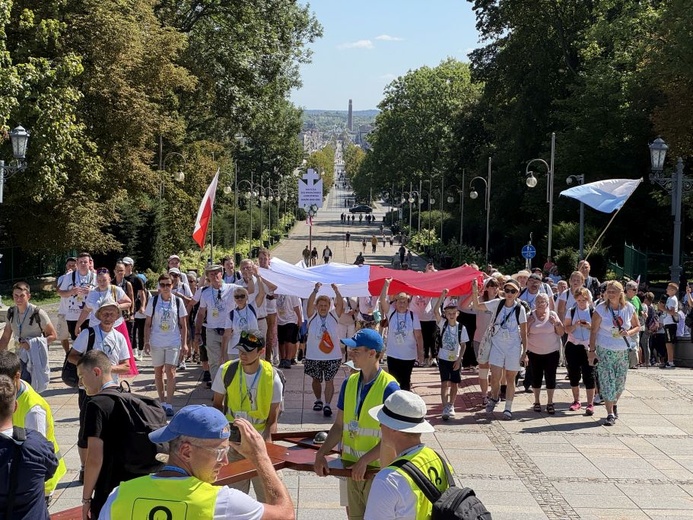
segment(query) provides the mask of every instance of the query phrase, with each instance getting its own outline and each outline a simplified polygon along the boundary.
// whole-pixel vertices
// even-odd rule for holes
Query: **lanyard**
[[[160,472],[169,471],[173,472],[178,473],[186,477],[190,476],[188,472],[182,468],[177,466],[169,465],[165,465],[165,466],[161,468]]]
[[[246,390],[244,394],[243,390],[243,386],[245,382],[245,372],[241,372],[239,379],[239,387],[240,391],[243,396],[241,402],[241,408],[246,399],[248,399],[250,403],[252,409],[253,401],[251,392],[255,387],[262,368],[263,367],[259,367],[256,373],[250,386]]]
[[[362,404],[366,399],[368,391],[362,400],[361,392],[362,394],[362,389],[366,386],[363,382],[363,375],[360,373],[357,388],[356,404],[355,408],[354,415],[358,420],[359,416],[359,412]],[[380,373],[381,369],[378,369],[376,375],[370,383],[371,385],[376,380]],[[370,391],[370,388],[367,390]]]
[[[24,313],[24,315],[20,323],[19,319],[19,315],[17,315],[18,329],[20,339],[21,339],[23,326],[27,316],[30,309],[30,305],[27,305],[27,307]]]

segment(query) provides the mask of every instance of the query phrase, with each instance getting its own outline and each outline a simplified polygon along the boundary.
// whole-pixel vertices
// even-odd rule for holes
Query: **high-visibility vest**
[[[256,409],[254,411],[249,395],[245,374],[238,360],[232,360],[222,365],[222,380],[224,380],[228,369],[234,370],[232,364],[237,364],[232,378],[226,389],[228,410],[226,416],[230,422],[234,420],[236,412],[244,412],[248,421],[252,423],[258,432],[263,433],[269,415],[272,402],[274,379],[274,369],[271,363],[260,359],[260,374],[256,383],[257,395]]]
[[[44,411],[46,415],[46,439],[52,443],[54,448],[54,452],[58,461],[58,466],[52,478],[45,482],[45,494],[49,495],[55,490],[59,481],[66,473],[66,465],[55,437],[54,422],[50,407],[43,397],[39,394],[25,381],[21,381],[23,390],[17,399],[17,407],[13,415],[13,425],[24,428],[26,416],[31,409],[36,406],[40,406]]]
[[[379,443],[381,438],[380,423],[367,412],[372,408],[384,403],[384,392],[389,383],[396,382],[396,378],[380,369],[360,408],[360,413],[356,416],[358,399],[359,383],[362,373],[357,373],[350,376],[345,389],[343,419],[342,448],[341,458],[346,461],[355,462]],[[352,421],[358,421],[358,426],[354,432],[350,431],[349,426]],[[369,464],[369,466],[380,467],[377,460]]]
[[[449,486],[441,458],[431,449],[425,446],[420,449],[395,459],[398,460],[407,460],[411,462],[426,475],[436,487],[441,492],[445,491]],[[430,520],[432,512],[432,503],[402,468],[390,466],[390,467],[401,474],[406,480],[413,492],[417,500],[416,511],[416,520]]]
[[[164,518],[180,520],[213,520],[215,507],[218,494],[221,488],[192,477],[184,478],[156,478],[148,475],[121,483],[118,488],[116,497],[111,506],[110,518],[121,520],[132,519]]]

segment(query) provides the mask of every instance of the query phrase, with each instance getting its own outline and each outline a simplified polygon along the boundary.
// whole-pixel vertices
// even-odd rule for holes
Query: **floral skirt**
[[[599,380],[599,389],[601,397],[606,401],[616,401],[625,388],[626,378],[629,367],[629,359],[627,350],[610,350],[597,345],[597,355],[598,359],[597,368],[597,372]]]

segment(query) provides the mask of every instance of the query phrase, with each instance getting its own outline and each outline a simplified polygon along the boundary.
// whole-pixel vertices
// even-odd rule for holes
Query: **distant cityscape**
[[[336,140],[341,140],[346,144],[351,143],[361,147],[364,151],[369,149],[368,134],[374,129],[375,119],[379,112],[378,110],[353,110],[352,101],[348,100],[347,110],[340,111],[334,110],[322,110],[306,109],[303,113],[303,127],[299,137],[303,144],[304,152],[310,154],[321,149],[327,144]]]

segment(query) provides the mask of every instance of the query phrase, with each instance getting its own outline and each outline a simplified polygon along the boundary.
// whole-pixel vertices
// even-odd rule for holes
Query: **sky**
[[[292,92],[291,99],[296,105],[307,109],[348,110],[348,100],[353,99],[353,110],[373,110],[382,99],[384,87],[396,78],[423,66],[435,67],[449,56],[467,62],[467,53],[479,45],[472,4],[465,0],[353,0],[346,2],[335,0],[311,0],[308,5],[323,28],[323,37],[308,47],[313,51],[312,62],[301,66],[302,88]]]

